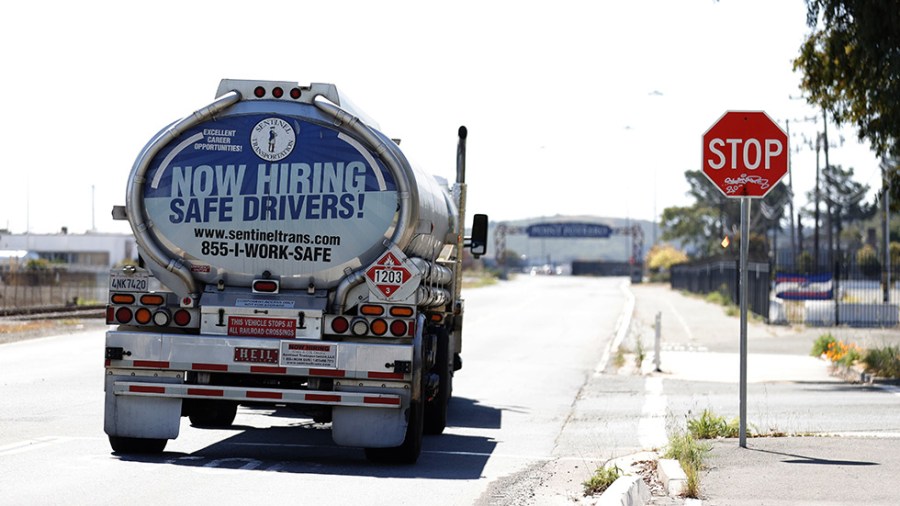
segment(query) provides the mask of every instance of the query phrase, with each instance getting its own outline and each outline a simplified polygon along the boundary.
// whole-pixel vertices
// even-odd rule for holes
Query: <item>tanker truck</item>
[[[105,350],[105,430],[114,453],[160,453],[179,433],[182,416],[194,427],[229,427],[234,421],[239,406],[290,408],[330,427],[336,445],[364,448],[367,459],[378,462],[414,463],[420,454],[423,434],[440,434],[445,429],[454,373],[461,368],[464,303],[460,296],[463,250],[468,249],[476,258],[486,252],[487,215],[474,215],[470,236],[465,236],[465,127],[459,127],[455,184],[427,175],[407,159],[399,146],[331,84],[223,79],[212,103],[162,129],[139,153],[128,178],[125,205],[113,207],[113,218],[129,221],[137,245],[138,261],[110,273]]]

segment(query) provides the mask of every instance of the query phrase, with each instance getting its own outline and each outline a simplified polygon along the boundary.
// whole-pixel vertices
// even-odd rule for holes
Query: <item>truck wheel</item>
[[[430,400],[426,401],[424,409],[424,433],[430,435],[440,435],[446,427],[449,401],[451,397],[452,387],[452,377],[449,353],[449,341],[450,337],[446,329],[438,332],[438,339],[436,355],[435,371],[439,378],[437,394]]]
[[[167,443],[168,439],[157,439],[139,438],[115,436],[109,436],[109,441],[112,449],[115,453],[132,454],[155,454],[162,453]]]
[[[368,460],[378,463],[393,464],[415,464],[421,452],[423,433],[423,425],[424,411],[422,402],[412,402],[410,408],[410,415],[405,437],[401,446],[389,448],[366,448],[365,453]]]
[[[236,402],[202,399],[197,399],[192,401],[189,411],[189,418],[193,426],[202,427],[218,428],[231,426],[236,416],[237,406]]]

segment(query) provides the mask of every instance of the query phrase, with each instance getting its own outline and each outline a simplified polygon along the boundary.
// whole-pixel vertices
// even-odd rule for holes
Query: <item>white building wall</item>
[[[107,269],[126,259],[136,259],[137,251],[133,236],[129,234],[97,233],[86,233],[84,234],[0,234],[0,250],[24,250],[30,252],[35,252],[39,255],[50,253],[100,253],[104,252],[109,254],[109,264],[103,268]]]

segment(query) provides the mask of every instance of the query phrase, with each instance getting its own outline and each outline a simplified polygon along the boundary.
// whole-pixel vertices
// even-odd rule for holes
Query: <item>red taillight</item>
[[[265,89],[261,86],[257,86],[254,90],[254,95],[258,98],[262,98],[266,93]]]
[[[106,315],[106,323],[109,324],[114,324],[115,322],[115,308],[112,306],[107,306]]]
[[[290,90],[290,94],[291,98],[295,99],[299,99],[301,96],[301,90],[298,88],[293,88]]]
[[[379,336],[383,335],[387,332],[388,326],[386,321],[382,319],[377,319],[372,322],[370,327],[372,334]]]
[[[191,315],[189,311],[183,309],[179,309],[179,310],[175,312],[173,319],[175,323],[179,326],[185,326],[189,324],[191,320]]]
[[[334,333],[341,334],[345,333],[349,328],[349,323],[347,319],[343,317],[337,317],[332,320],[331,325],[332,330]]]
[[[257,292],[270,293],[277,293],[279,290],[279,285],[277,281],[271,280],[255,280],[252,285],[253,291]]]
[[[152,318],[152,314],[150,310],[143,307],[136,310],[134,314],[135,321],[141,324],[149,324]]]
[[[275,87],[272,91],[274,97],[277,98],[281,98],[283,95],[283,89],[280,87]]]
[[[390,330],[392,335],[399,337],[404,335],[407,331],[407,325],[405,321],[401,320],[394,320],[390,325]]]
[[[131,321],[132,317],[132,312],[130,308],[125,307],[121,307],[116,310],[115,314],[115,318],[118,323],[127,323]]]

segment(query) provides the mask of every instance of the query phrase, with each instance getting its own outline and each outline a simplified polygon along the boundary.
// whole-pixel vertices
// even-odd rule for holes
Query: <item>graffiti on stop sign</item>
[[[788,140],[786,134],[763,111],[728,111],[703,135],[703,172],[712,183],[727,197],[764,197],[770,190],[788,171]]]

